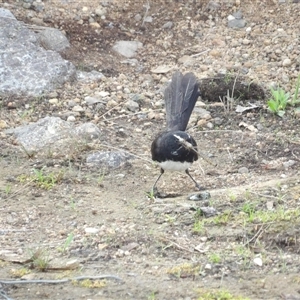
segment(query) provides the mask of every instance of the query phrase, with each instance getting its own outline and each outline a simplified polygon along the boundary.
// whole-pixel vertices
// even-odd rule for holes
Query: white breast
[[[192,163],[188,162],[164,161],[165,162],[160,162],[159,165],[163,170],[176,171],[184,171],[190,167]]]

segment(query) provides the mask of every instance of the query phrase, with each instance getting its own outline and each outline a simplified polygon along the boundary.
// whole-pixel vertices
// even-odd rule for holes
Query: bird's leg
[[[192,180],[195,184],[198,189],[201,190],[202,188],[201,187],[190,174],[187,168],[185,171],[186,173]]]
[[[164,171],[161,167],[160,172],[161,172],[157,179],[156,180],[152,188],[151,192],[154,194],[155,192],[156,185],[162,175],[163,175]]]

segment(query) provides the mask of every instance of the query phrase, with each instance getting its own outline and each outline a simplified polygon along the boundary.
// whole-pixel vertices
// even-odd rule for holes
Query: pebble
[[[129,110],[133,112],[135,112],[139,110],[139,104],[136,102],[132,100],[128,100],[125,104],[125,107]]]
[[[94,228],[85,228],[85,232],[90,234],[94,234],[100,231],[98,230],[100,229]]]
[[[165,23],[162,27],[162,29],[171,29],[173,26],[173,22],[169,21]]]
[[[213,129],[214,127],[213,123],[211,122],[207,122],[206,127],[210,129]]]
[[[246,167],[242,167],[238,169],[238,173],[243,174],[249,173],[249,169]]]
[[[73,100],[69,100],[68,102],[68,106],[71,107],[73,107],[77,105],[77,103]]]
[[[76,120],[76,118],[72,115],[70,116],[68,116],[67,121],[70,122],[75,122]]]
[[[79,105],[75,105],[72,110],[75,112],[83,112],[84,110],[84,108],[83,107]]]
[[[53,99],[49,99],[49,103],[52,104],[58,104],[58,99],[56,98],[51,98]]]
[[[284,67],[290,66],[292,63],[292,61],[288,58],[287,58],[283,60],[282,65]]]
[[[97,98],[89,96],[85,97],[84,99],[87,105],[91,105],[101,102],[101,100]]]

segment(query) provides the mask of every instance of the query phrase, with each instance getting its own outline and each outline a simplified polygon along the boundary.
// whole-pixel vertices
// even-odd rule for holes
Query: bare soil
[[[68,99],[83,98],[99,88],[111,92],[115,90],[113,83],[121,75],[136,84],[131,88],[154,98],[142,101],[140,115],[103,106],[98,112],[99,119],[88,113],[77,116],[76,122],[94,121],[104,133],[101,141],[77,149],[63,157],[37,155],[29,156],[15,140],[0,128],[0,202],[0,298],[7,299],[254,299],[300,299],[300,180],[299,175],[300,153],[299,121],[290,108],[283,119],[271,114],[266,105],[268,77],[263,74],[256,74],[261,79],[245,89],[245,80],[251,83],[251,78],[239,77],[236,86],[234,109],[224,109],[219,100],[233,85],[238,73],[234,68],[229,77],[217,75],[212,78],[201,78],[203,101],[213,120],[218,120],[213,127],[197,126],[197,106],[192,118],[189,131],[197,141],[199,149],[217,163],[215,167],[200,159],[191,169],[191,173],[212,197],[206,200],[194,201],[188,200],[189,195],[196,192],[193,184],[186,175],[178,173],[165,173],[157,187],[169,196],[161,200],[149,197],[149,191],[160,169],[151,162],[150,146],[154,137],[165,125],[163,108],[153,109],[153,102],[163,99],[159,90],[171,75],[153,75],[154,83],[149,87],[139,85],[141,77],[151,74],[151,68],[162,64],[167,65],[187,53],[195,44],[195,37],[188,34],[192,27],[167,33],[160,29],[169,19],[177,25],[189,18],[205,23],[210,17],[221,18],[241,8],[249,22],[271,22],[269,18],[286,28],[283,11],[295,9],[297,4],[285,4],[286,8],[268,0],[258,7],[247,1],[242,6],[222,4],[218,13],[207,9],[206,3],[173,1],[169,3],[153,2],[148,14],[156,17],[153,22],[137,26],[133,17],[137,14],[145,15],[144,3],[117,2],[105,20],[95,18],[102,26],[99,32],[90,27],[85,17],[81,25],[71,17],[72,10],[58,1],[49,1],[47,10],[54,13],[44,22],[65,30],[73,47],[63,55],[82,70],[100,70],[106,77],[106,81],[91,84],[75,83],[56,91],[62,106],[53,106],[46,95],[43,99],[3,99],[0,116],[11,128],[50,115],[64,115]],[[121,168],[110,170],[87,167],[85,160],[87,154],[98,149],[124,149],[135,157]],[[145,44],[136,57],[143,65],[142,70],[119,62],[125,59],[110,51],[114,41],[137,39]],[[93,282],[72,281],[61,283],[38,283],[34,280],[56,280],[84,276],[91,277],[103,275],[118,276],[99,280],[103,287],[92,287]],[[39,185],[36,175],[42,169],[42,182],[48,175],[57,179],[53,187]],[[9,4],[11,9],[20,20],[28,21],[26,11],[20,7]],[[259,103],[257,108],[241,113],[235,113],[236,104],[246,106],[250,103]],[[156,50],[158,38],[173,41],[171,48]],[[210,218],[204,216],[200,208],[206,206],[215,208],[218,214]],[[1,280],[33,280],[31,283],[1,283]],[[229,291],[233,298],[216,296],[219,291]],[[194,65],[181,70],[201,73],[198,67]],[[222,25],[212,30],[222,36]],[[4,104],[15,100],[14,110]],[[148,112],[155,112],[153,119],[149,117]],[[66,10],[58,10],[60,4]],[[77,7],[85,6],[76,2]],[[30,110],[23,103],[29,104]]]

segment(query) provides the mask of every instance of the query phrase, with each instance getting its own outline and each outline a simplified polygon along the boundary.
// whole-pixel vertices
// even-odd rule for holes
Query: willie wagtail
[[[188,170],[192,163],[198,159],[197,146],[196,142],[192,136],[185,132],[189,119],[199,95],[200,97],[199,85],[196,76],[192,73],[188,73],[183,76],[181,72],[177,71],[172,75],[172,80],[166,89],[164,95],[166,112],[167,130],[159,134],[152,143],[151,148],[152,160],[158,162],[161,172],[153,186],[152,191],[154,191],[157,183],[165,170],[176,171],[185,171],[188,176],[192,179],[198,189],[200,189],[200,186],[190,174]]]

